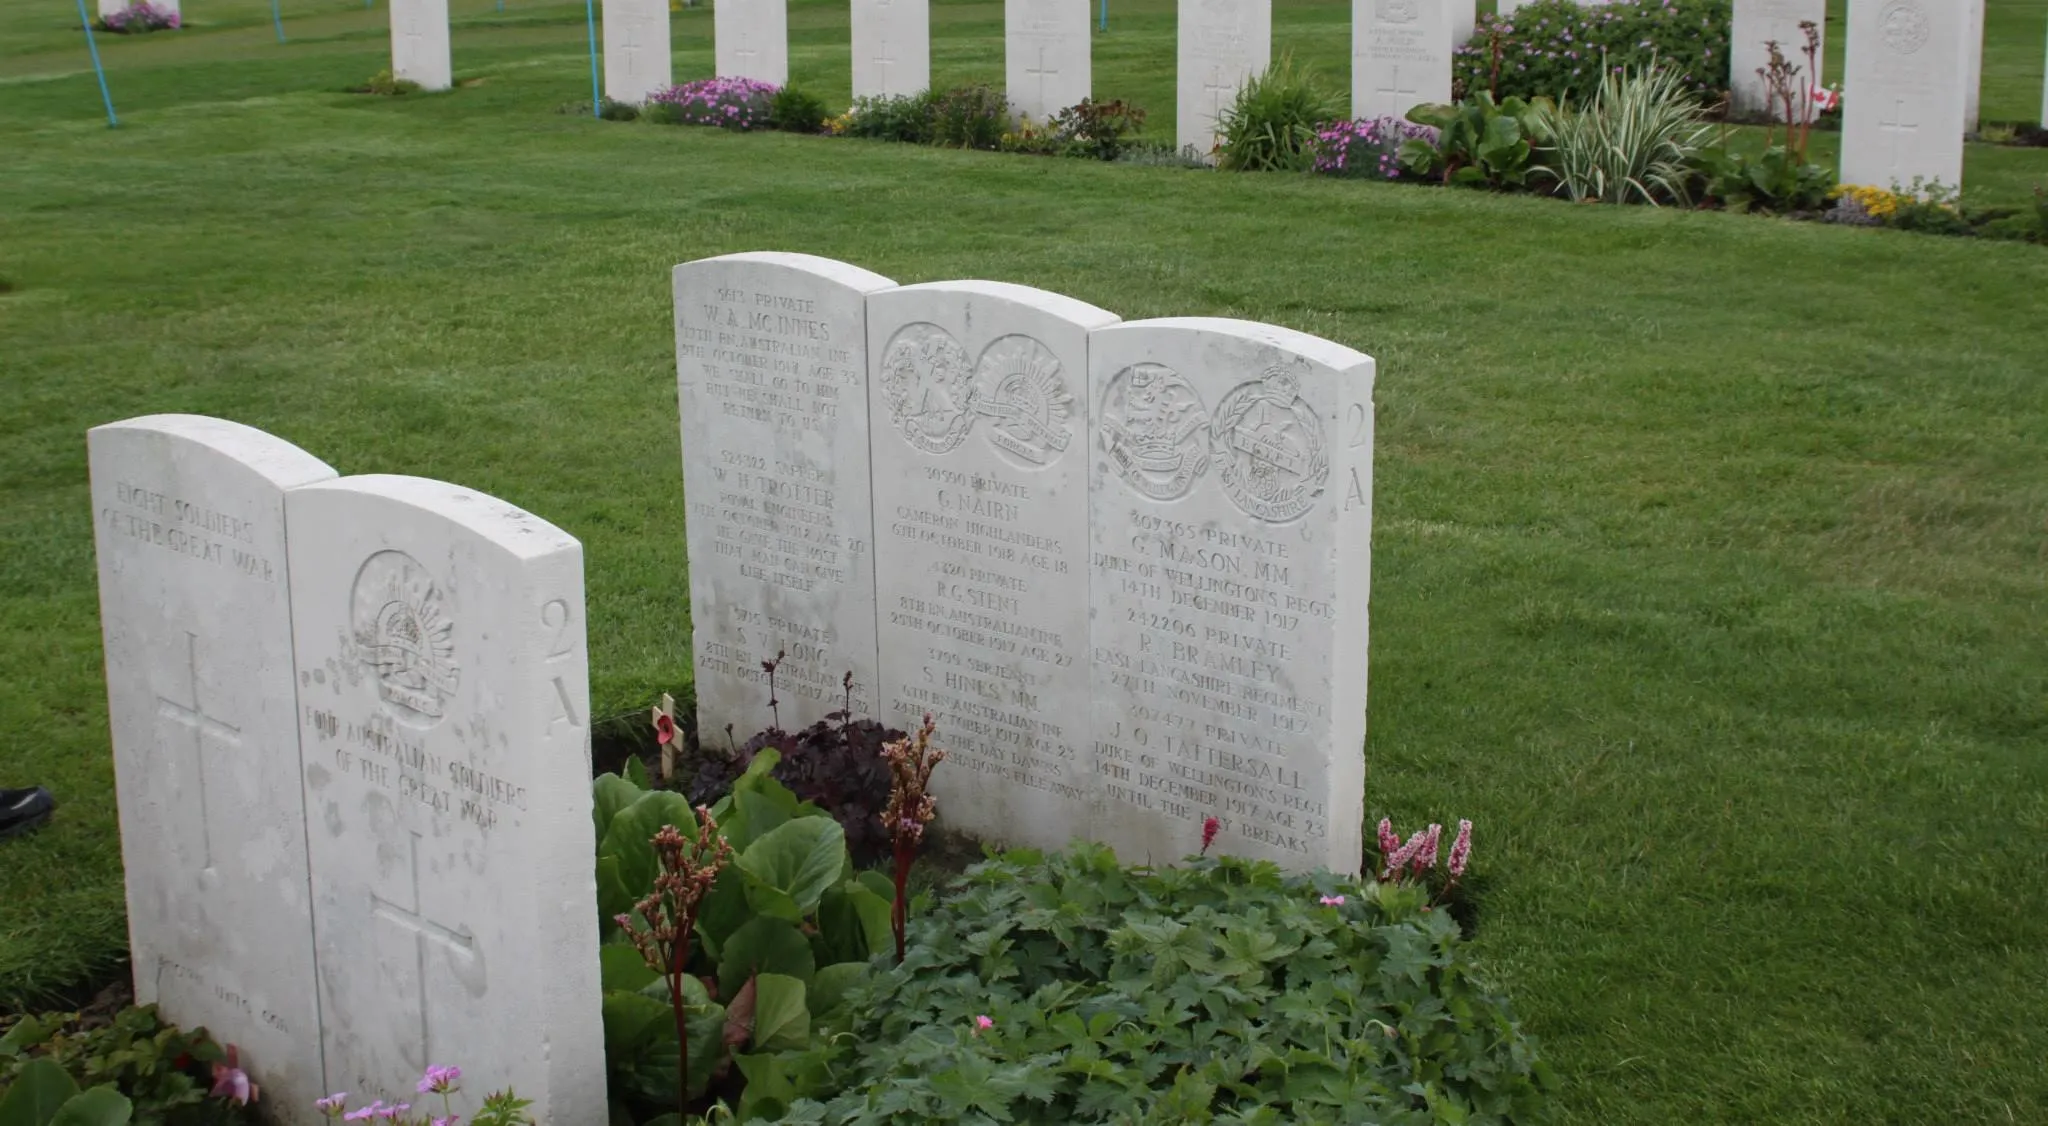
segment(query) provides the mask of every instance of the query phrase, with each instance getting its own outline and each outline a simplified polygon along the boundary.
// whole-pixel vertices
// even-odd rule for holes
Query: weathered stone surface
[[[460,1062],[471,1092],[516,1087],[541,1122],[599,1126],[607,1121],[590,792],[587,669],[581,546],[561,530],[504,502],[442,482],[379,474],[304,486],[286,495],[293,612],[323,1050],[327,1082],[356,1100],[416,1101],[413,1085],[427,1065]]]
[[[1917,177],[1960,187],[1963,168],[1967,16],[1966,5],[1936,3],[1932,0],[1860,0],[1849,8],[1841,167],[1841,182],[1881,187],[1908,186]]]
[[[875,554],[884,722],[910,731],[932,713],[952,757],[932,778],[947,823],[991,840],[1053,848],[1090,835],[1099,794],[1089,733],[1088,340],[1091,331],[1116,322],[1114,314],[1058,294],[1000,282],[955,281],[888,289],[868,297],[870,395],[874,458]]]
[[[776,680],[783,726],[793,731],[842,706],[842,677],[852,672],[856,714],[874,715],[878,680],[869,437],[866,304],[870,294],[894,286],[889,279],[834,260],[796,254],[750,252],[679,264],[674,273],[677,356],[699,729],[708,739],[731,723],[741,739],[769,724],[770,712],[759,662],[786,653]]]
[[[1176,144],[1184,149],[1192,145],[1198,154],[1209,155],[1215,147],[1218,119],[1247,81],[1264,72],[1271,60],[1271,0],[1179,0],[1177,42]]]
[[[89,432],[89,447],[108,696],[136,999],[184,1026],[206,1026],[219,1041],[236,1043],[243,1067],[260,1076],[275,1114],[290,1123],[312,1120],[310,1101],[324,1095],[313,981],[313,957],[286,551],[285,491],[336,476],[332,468],[290,443],[237,423],[191,415],[155,415],[100,426]]]
[[[1061,110],[1089,98],[1091,90],[1091,33],[1089,0],[1006,0],[1006,95],[1015,111],[1042,123]]]
[[[1204,817],[1219,818],[1221,852],[1273,860],[1289,868],[1357,872],[1360,863],[1366,693],[1374,365],[1371,358],[1328,341],[1268,325],[1207,317],[1137,321],[1096,331],[1089,342],[1094,438],[1090,473],[1095,753],[1105,795],[1097,835],[1130,862],[1166,862],[1198,849]]]
[[[618,102],[643,104],[649,96],[673,85],[669,8],[667,0],[602,0],[605,96]],[[736,4],[746,0],[730,0]]]
[[[780,86],[788,84],[788,55],[787,0],[724,0],[714,6],[715,64],[718,76],[748,78]]]

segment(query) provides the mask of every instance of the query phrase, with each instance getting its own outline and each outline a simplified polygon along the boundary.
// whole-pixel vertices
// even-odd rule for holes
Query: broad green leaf
[[[126,1126],[133,1113],[133,1104],[111,1084],[94,1087],[66,1101],[50,1121],[49,1126]]]
[[[721,997],[732,997],[748,977],[764,972],[789,976],[807,983],[815,972],[815,959],[810,942],[794,922],[770,916],[758,916],[734,932],[722,946],[719,964],[719,991]]]
[[[732,1058],[747,1080],[739,1105],[738,1114],[742,1121],[767,1114],[772,1108],[763,1106],[762,1102],[771,1100],[783,1106],[799,1097],[779,1056],[767,1053],[749,1054],[735,1054]]]
[[[707,952],[715,960],[721,959],[723,945],[729,936],[753,917],[746,894],[747,876],[729,864],[719,875],[710,892],[700,904],[695,933]]]
[[[618,856],[599,856],[596,863],[596,880],[600,919],[600,934],[610,935],[617,929],[616,916],[631,912],[637,899],[627,888],[620,871],[620,861]]]
[[[805,982],[782,974],[764,973],[756,978],[756,999],[754,1045],[756,1051],[799,1050],[808,1044],[810,1015],[806,1003]]]
[[[55,1024],[48,1025],[34,1016],[24,1016],[4,1036],[0,1036],[0,1058],[12,1058],[23,1054],[29,1048],[45,1042],[55,1030]]]
[[[759,888],[769,889],[780,896],[749,895],[758,910],[799,919],[816,911],[820,898],[839,876],[845,854],[844,829],[831,818],[801,818],[786,823],[756,840],[739,856],[737,862]]]
[[[608,991],[601,997],[601,1013],[607,1058],[615,1066],[644,1052],[648,1045],[665,1037],[672,1053],[674,1045],[673,1011],[665,1001],[636,992]]]
[[[795,804],[793,800],[786,805],[757,788],[735,790],[734,796],[740,822],[745,828],[745,840],[727,836],[737,850],[745,848],[790,820]]]
[[[810,981],[808,1003],[813,1013],[821,1017],[831,1014],[843,1000],[847,992],[867,976],[870,970],[866,964],[849,962],[819,967]]]
[[[599,850],[599,857],[616,857],[619,880],[626,894],[636,901],[650,891],[658,871],[658,862],[651,842],[655,834],[665,825],[671,825],[686,833],[693,833],[697,823],[695,812],[683,795],[666,790],[648,793],[615,815]]]
[[[822,897],[817,915],[822,963],[864,962],[874,955],[892,948],[893,934],[890,923],[891,903],[860,882],[848,880],[831,889]]]
[[[47,1126],[65,1102],[79,1093],[79,1088],[64,1068],[47,1059],[34,1059],[24,1065],[0,1102],[0,1126]]]
[[[630,806],[645,794],[643,788],[617,775],[608,773],[600,776],[593,782],[593,815],[596,831],[595,839],[600,842],[604,841],[612,821],[618,812]]]
[[[601,986],[604,990],[637,991],[660,977],[658,972],[649,967],[638,948],[625,943],[611,943],[600,947]]]
[[[625,765],[625,777],[630,783],[643,790],[651,787],[648,771],[643,760],[635,753],[629,756]]]

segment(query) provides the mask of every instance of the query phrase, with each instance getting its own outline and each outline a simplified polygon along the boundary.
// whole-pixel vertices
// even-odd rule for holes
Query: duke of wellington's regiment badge
[[[1377,0],[1376,13],[1379,22],[1397,24],[1406,24],[1415,22],[1421,16],[1417,0]]]
[[[443,616],[441,596],[430,575],[416,560],[401,551],[387,550],[372,554],[358,571],[351,595],[351,637],[344,640],[345,657],[365,666],[377,682],[380,697],[396,718],[415,726],[432,726],[443,717],[445,705],[457,688],[461,673],[454,659],[453,622]]]
[[[1113,472],[1139,493],[1154,500],[1171,500],[1185,495],[1196,478],[1208,467],[1210,455],[1204,429],[1210,418],[1194,388],[1173,369],[1157,363],[1141,363],[1126,368],[1113,378],[1104,398],[1099,436]]]
[[[1073,401],[1063,382],[1061,364],[1048,347],[1031,337],[1015,334],[1000,337],[984,349],[977,365],[977,384],[980,389],[974,400],[974,412],[991,420],[990,443],[1034,466],[1043,466],[1055,460],[1070,444]]]
[[[1240,384],[1218,406],[1212,426],[1213,445],[1221,462],[1219,471],[1226,494],[1247,514],[1273,522],[1285,522],[1306,513],[1323,492],[1329,468],[1321,417],[1299,394],[1300,375],[1277,364],[1267,368],[1259,381]]]
[[[938,325],[922,322],[906,325],[889,341],[882,359],[882,389],[895,426],[914,447],[931,454],[945,454],[959,445],[974,421],[975,395],[973,365],[960,343]]]

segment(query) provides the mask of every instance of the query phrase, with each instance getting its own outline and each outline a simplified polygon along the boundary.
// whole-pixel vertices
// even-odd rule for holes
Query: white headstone
[[[1231,106],[1239,90],[1252,78],[1264,73],[1271,59],[1271,0],[1178,0],[1176,143],[1182,150],[1191,145],[1201,154],[1210,154],[1217,144],[1217,122],[1223,111]]]
[[[313,958],[286,552],[285,490],[335,477],[334,470],[290,443],[237,423],[190,415],[154,415],[96,427],[88,436],[109,708],[136,1000],[187,1026],[206,1026],[219,1041],[237,1044],[241,1066],[261,1078],[268,1106],[286,1121],[311,1121],[310,1101],[325,1094],[312,983]]]
[[[1964,47],[1968,69],[1965,78],[1965,132],[1976,133],[1979,126],[1984,38],[1985,32],[1986,0],[1966,0],[1968,6],[1969,24],[1966,30]]]
[[[957,281],[884,290],[868,298],[869,360],[877,541],[875,554],[884,722],[910,731],[930,712],[952,757],[931,779],[947,823],[994,841],[1053,848],[1090,835],[1098,791],[1089,728],[1088,344],[1090,331],[1117,322],[1115,315],[1060,294],[999,282]]]
[[[1826,83],[1819,60],[1824,57],[1826,0],[1734,0],[1731,30],[1731,94],[1734,108],[1741,113],[1769,113],[1779,120],[1784,120],[1783,104],[1770,104],[1767,85],[1758,72],[1769,64],[1768,43],[1775,40],[1784,59],[1801,69],[1793,91],[1796,100],[1802,90],[1818,89]],[[1803,53],[1805,34],[1799,24],[1809,21],[1815,24],[1816,32],[1822,35],[1822,52],[1810,69]],[[1795,115],[1804,109],[1795,104]]]
[[[1450,15],[1453,47],[1462,46],[1472,39],[1476,25],[1476,0],[1450,0]]]
[[[785,652],[775,683],[783,728],[795,731],[843,705],[842,678],[853,673],[855,714],[874,716],[878,680],[868,406],[866,303],[869,295],[894,285],[889,279],[840,262],[801,254],[748,252],[677,265],[673,277],[695,677],[701,738],[715,741],[730,723],[739,741],[770,724],[769,695],[759,664]]]
[[[471,1093],[515,1087],[541,1122],[601,1126],[607,1121],[590,789],[587,672],[581,545],[553,525],[488,496],[422,478],[371,475],[302,487],[287,494],[294,625],[323,1049],[328,1083],[363,1104],[373,1098],[417,1102],[414,1085],[427,1065],[461,1064]]]
[[[452,87],[452,68],[448,0],[390,0],[388,16],[392,46],[392,73],[395,79],[417,83],[424,90],[444,90]]]
[[[1097,331],[1089,342],[1095,437],[1090,447],[1095,748],[1106,795],[1098,835],[1129,863],[1166,862],[1196,851],[1206,816],[1219,818],[1221,853],[1274,860],[1288,868],[1357,872],[1361,859],[1370,556],[1374,361],[1353,350],[1290,330],[1229,319],[1177,318],[1133,322]]]
[[[717,76],[747,78],[782,86],[788,84],[788,53],[787,0],[725,0],[714,5],[715,66]]]
[[[1389,117],[1403,120],[1415,105],[1450,102],[1452,38],[1450,0],[1353,0],[1352,89],[1352,117],[1362,119]]]
[[[635,104],[645,103],[649,96],[673,85],[669,0],[602,0],[603,29],[604,94],[613,101]]]
[[[1965,44],[1968,21],[1965,4],[1935,0],[1851,0],[1848,12],[1840,182],[1888,188],[1895,183],[1906,187],[1918,176],[1959,188],[1963,169]]]
[[[930,84],[929,0],[851,0],[852,94],[856,97],[909,95],[923,91]]]
[[[1007,0],[1005,7],[1006,37],[1006,96],[1017,112],[1042,123],[1060,110],[1086,100],[1091,94],[1091,29],[1089,0]]]

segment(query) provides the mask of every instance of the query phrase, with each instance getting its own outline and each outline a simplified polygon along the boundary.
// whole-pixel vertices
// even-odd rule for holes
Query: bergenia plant
[[[894,862],[894,898],[891,921],[899,965],[906,955],[907,883],[927,825],[935,818],[935,799],[927,792],[932,769],[947,756],[945,751],[929,745],[936,728],[933,718],[928,712],[915,736],[887,744],[881,751],[891,770],[891,795],[880,820],[891,838]]]
[[[686,1114],[689,1043],[683,985],[698,909],[733,853],[733,848],[718,832],[716,823],[706,806],[696,808],[698,823],[695,839],[686,836],[673,825],[665,825],[651,838],[659,867],[651,892],[630,911],[614,918],[636,947],[649,967],[666,979],[680,1054],[677,1084],[678,1115]]]

